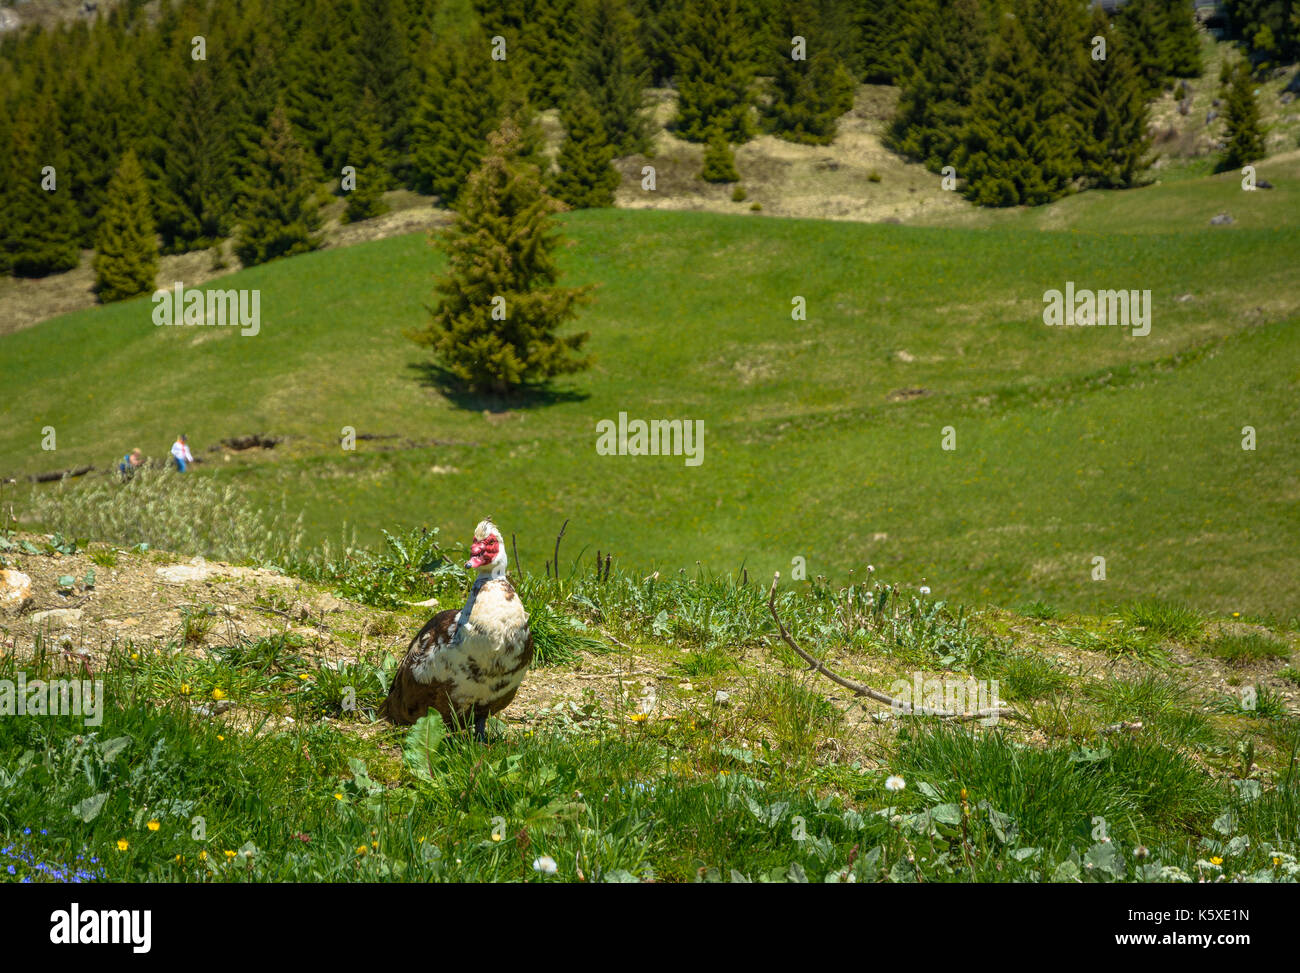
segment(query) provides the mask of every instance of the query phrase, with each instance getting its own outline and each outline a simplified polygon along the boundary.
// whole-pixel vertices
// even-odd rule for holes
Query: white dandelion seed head
[[[904,778],[898,775],[890,775],[885,782],[885,787],[888,791],[895,792],[902,791],[906,785]]]
[[[920,587],[919,591],[922,596],[930,596],[931,590],[928,586],[924,585]]]
[[[549,856],[540,856],[533,861],[532,865],[533,869],[544,874],[554,874],[558,871],[558,866],[555,860]]]

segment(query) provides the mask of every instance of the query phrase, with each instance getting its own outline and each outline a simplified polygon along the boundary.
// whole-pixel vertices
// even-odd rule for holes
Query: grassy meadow
[[[1297,152],[1260,165],[1277,189],[1245,194],[1233,178],[1188,171],[1139,191],[1086,193],[1034,211],[953,211],[931,225],[869,224],[697,212],[606,210],[565,214],[564,280],[597,286],[578,326],[590,331],[596,366],[544,394],[502,403],[446,390],[403,331],[422,325],[442,260],[421,232],[324,250],[234,273],[206,286],[261,290],[261,331],[154,326],[147,298],[75,312],[0,337],[5,390],[0,495],[0,565],[29,574],[42,614],[0,615],[0,681],[102,678],[103,719],[0,719],[0,881],[330,881],[1295,882],[1300,876],[1296,644],[1300,644],[1300,313]],[[463,542],[485,514],[502,526],[539,653],[518,697],[481,745],[429,718],[408,729],[375,718],[400,655],[431,609],[464,603]],[[896,713],[807,669],[769,610],[769,583],[781,571],[772,604],[793,641],[853,682],[890,694],[918,679],[993,686],[1006,710],[989,725]],[[1066,285],[1151,290],[1152,332],[1044,326],[1043,293]],[[596,422],[628,417],[704,421],[704,458],[598,456]],[[185,476],[146,468],[126,487],[104,471],[135,445],[158,459],[181,430],[204,461]],[[220,439],[258,433],[286,438],[271,450],[211,450]],[[88,464],[98,471],[60,484],[31,484],[24,475]],[[546,568],[566,520],[558,576]],[[350,452],[338,440],[346,426],[362,436]]]
[[[0,451],[9,474],[113,462],[136,444],[159,457],[182,428],[205,463],[194,473],[234,484],[257,504],[300,512],[309,542],[355,532],[368,545],[384,526],[438,525],[458,536],[488,512],[516,536],[524,567],[541,567],[565,518],[570,551],[597,547],[646,570],[684,566],[765,574],[805,557],[810,573],[841,579],[868,563],[962,601],[1014,605],[1031,599],[1093,610],[1149,594],[1287,620],[1300,610],[1300,523],[1294,515],[1300,310],[1293,184],[1300,160],[1295,153],[1259,167],[1279,188],[1246,194],[1230,176],[1199,176],[1126,192],[1089,192],[1037,210],[977,214],[985,225],[902,226],[651,211],[583,211],[563,217],[565,280],[598,285],[581,319],[598,363],[545,398],[507,404],[444,396],[403,331],[422,325],[441,258],[421,233],[328,250],[240,272],[209,286],[260,289],[262,331],[153,326],[147,298],[63,316],[0,341],[5,373],[22,376],[21,393],[7,397]],[[1134,339],[1119,329],[1045,328],[1041,295],[1072,280],[1078,287],[1150,289],[1154,318],[1150,336]],[[680,457],[598,457],[595,424],[618,416],[704,420],[704,464],[687,468]],[[215,440],[256,432],[289,437],[260,456],[205,454]],[[345,453],[337,441],[344,427],[398,439],[364,440]],[[11,502],[60,487],[8,487]],[[57,452],[38,449],[44,426],[56,428]],[[1091,581],[1093,557],[1107,558],[1107,581]],[[1241,449],[1244,425],[1257,429],[1257,450]],[[1237,223],[1210,227],[1208,217],[1228,209]],[[791,320],[794,297],[806,299],[807,320]],[[951,425],[957,449],[940,448]]]
[[[1021,612],[969,612],[887,581],[781,586],[772,603],[793,638],[844,673],[881,689],[929,677],[991,684],[1005,713],[982,726],[900,715],[851,697],[807,670],[778,634],[763,583],[700,573],[654,577],[585,570],[566,580],[519,576],[539,653],[521,695],[483,745],[429,717],[406,729],[373,718],[407,634],[423,617],[413,598],[461,598],[468,577],[456,566],[422,570],[442,550],[436,536],[394,535],[382,553],[302,564],[275,586],[225,566],[209,582],[186,588],[175,628],[151,640],[141,627],[87,642],[37,634],[30,653],[0,655],[0,680],[102,678],[102,719],[0,719],[1,871],[12,881],[353,881],[1290,882],[1300,879],[1300,801],[1295,783],[1300,732],[1271,671],[1292,651],[1294,638],[1154,600],[1135,602],[1105,619],[1066,615],[1040,604]],[[121,592],[180,560],[155,549],[9,542],[33,577],[98,570],[104,610],[122,624]],[[146,622],[168,610],[146,581]],[[312,624],[254,630],[269,614]]]

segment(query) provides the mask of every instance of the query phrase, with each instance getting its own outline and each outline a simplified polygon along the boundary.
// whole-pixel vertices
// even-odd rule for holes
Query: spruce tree
[[[155,286],[159,260],[159,252],[148,190],[143,170],[134,152],[129,149],[123,157],[110,184],[107,201],[102,213],[96,239],[96,251],[93,262],[96,275],[96,292],[100,302],[108,303],[152,291]]]
[[[716,183],[737,182],[740,178],[735,166],[734,156],[723,129],[719,125],[711,131],[706,146],[700,178],[708,182]]]
[[[892,149],[937,171],[951,162],[977,85],[984,73],[989,41],[988,22],[982,0],[954,0],[950,5],[939,0],[919,0],[910,14],[907,45],[903,60],[898,105],[886,141]]]
[[[407,38],[400,19],[404,6],[403,0],[364,0],[359,7],[359,20],[356,31],[353,89],[356,102],[360,101],[367,89],[374,93],[377,115],[375,119],[382,133],[384,150],[395,165],[401,168],[407,148],[409,119],[414,102],[414,74],[406,48]]]
[[[965,180],[964,194],[973,201],[985,206],[1040,205],[1066,194],[1077,163],[1062,110],[1064,106],[1060,91],[1053,84],[1052,69],[1031,45],[1017,17],[1004,16],[985,77],[978,87],[955,154],[958,177]]]
[[[210,247],[230,232],[236,163],[234,147],[238,117],[232,106],[235,88],[222,58],[194,61],[187,56],[176,60],[164,76],[171,88],[174,137],[164,140],[164,162],[155,173],[158,225],[164,253],[178,253]]]
[[[588,0],[581,12],[583,27],[575,55],[570,90],[585,90],[592,99],[608,139],[618,155],[648,152],[650,145],[650,125],[643,111],[644,89],[648,83],[649,71],[637,37],[637,21],[628,9],[626,0]]]
[[[566,137],[558,156],[558,172],[554,180],[554,195],[572,208],[606,207],[613,205],[615,190],[619,183],[619,172],[612,166],[615,150],[607,137],[600,115],[587,89],[576,88],[562,116]]]
[[[1079,161],[1082,174],[1094,185],[1104,188],[1127,188],[1135,185],[1142,174],[1150,165],[1149,105],[1133,58],[1127,49],[1127,40],[1112,29],[1103,11],[1095,7],[1090,36],[1104,38],[1106,58],[1087,61],[1079,86],[1081,134],[1079,141]]]
[[[579,32],[578,0],[476,0],[475,6],[486,36],[502,36],[506,45],[506,59],[511,75],[523,88],[529,101],[543,109],[560,106],[565,96],[572,67],[573,39]]]
[[[353,135],[351,118],[369,86],[363,79],[359,83],[350,14],[347,8],[330,0],[312,0],[304,10],[302,29],[295,34],[285,55],[285,106],[296,133],[305,148],[322,162],[322,179],[338,179]],[[391,117],[377,122],[383,135],[385,122],[393,122]],[[352,78],[353,84],[339,84],[339,78]]]
[[[904,0],[859,0],[854,9],[854,49],[853,68],[858,78],[866,83],[891,84],[898,78],[903,66],[904,46],[906,40]]]
[[[7,188],[4,217],[0,225],[7,262],[12,273],[21,277],[40,277],[74,269],[81,259],[78,244],[80,217],[72,191],[73,173],[63,146],[60,119],[55,103],[47,96],[35,104],[20,106],[11,131],[12,143],[13,175]]]
[[[118,117],[130,109],[119,100],[120,91],[115,90],[115,65],[90,62],[79,70],[86,73],[70,75],[62,99],[60,115],[67,120],[67,150],[78,177],[72,188],[79,212],[80,224],[78,243],[83,248],[93,247],[98,215],[105,203],[122,142],[116,122]]]
[[[321,242],[316,233],[320,224],[320,199],[315,183],[316,167],[293,135],[286,111],[281,104],[273,110],[266,133],[250,161],[250,175],[240,185],[239,220],[240,224],[234,251],[245,267],[316,249]]]
[[[1057,121],[1063,128],[1059,135],[1077,145],[1082,136],[1083,119],[1078,90],[1090,55],[1090,19],[1086,6],[1077,0],[1019,0],[1016,15],[1023,27],[1029,43],[1047,69],[1052,91],[1041,94],[1056,101],[1060,115]]]
[[[1166,73],[1174,77],[1197,77],[1202,73],[1200,36],[1192,4],[1185,0],[1163,0],[1164,45],[1163,52]]]
[[[519,133],[512,153],[521,160],[537,167],[545,179],[549,164],[545,151],[546,139],[539,117],[532,102],[528,98],[526,88],[522,85],[514,84],[506,88],[494,130],[506,119],[511,120]]]
[[[737,0],[693,0],[684,15],[674,56],[676,66],[679,101],[673,126],[679,136],[692,141],[705,141],[714,127],[721,127],[728,140],[738,143],[747,142],[753,135],[751,81],[753,74],[751,45]]]
[[[515,52],[508,54],[508,59],[522,53],[526,62],[522,71],[515,74],[526,86],[528,101],[541,109],[560,106],[566,98],[573,67],[574,38],[581,34],[578,0],[524,0],[523,22],[518,33],[519,43]]]
[[[354,169],[355,188],[346,192],[347,203],[343,217],[344,222],[356,222],[385,213],[388,208],[382,196],[389,185],[389,164],[383,141],[383,132],[378,121],[377,100],[371,90],[366,88],[352,126],[345,164]]]
[[[1230,68],[1225,66],[1227,76],[1226,87],[1222,94],[1224,101],[1225,145],[1217,170],[1224,171],[1239,168],[1264,156],[1265,152],[1264,134],[1261,125],[1259,107],[1254,93],[1255,83],[1249,63],[1243,59]]]
[[[505,396],[528,384],[540,383],[587,367],[591,361],[580,354],[589,334],[557,334],[588,298],[587,288],[560,288],[554,253],[561,243],[552,214],[559,204],[545,193],[538,168],[519,159],[520,129],[508,118],[489,138],[489,149],[459,198],[454,225],[436,241],[448,256],[447,274],[436,284],[440,299],[426,328],[407,334],[414,342],[431,349],[437,364],[470,391]]]
[[[812,0],[782,0],[774,34],[769,43],[773,76],[771,97],[761,110],[764,129],[789,141],[807,144],[830,144],[836,134],[837,118],[853,107],[853,79],[831,49],[828,32],[819,29],[819,13]],[[795,59],[794,37],[804,38],[800,57]]]
[[[419,191],[438,195],[445,205],[453,205],[471,173],[481,160],[486,146],[486,137],[500,121],[505,95],[504,67],[491,60],[489,38],[477,29],[460,36],[448,35],[434,47],[433,66],[428,75],[412,125],[412,180]]]
[[[676,73],[675,55],[682,23],[693,0],[628,0],[630,8],[638,23],[638,36],[648,64],[651,85],[657,87],[669,86]]]
[[[1161,4],[1163,0],[1132,0],[1129,4],[1117,11],[1116,22],[1125,40],[1126,48],[1132,53],[1147,98],[1155,97],[1162,89],[1169,73],[1166,55],[1166,20]]]

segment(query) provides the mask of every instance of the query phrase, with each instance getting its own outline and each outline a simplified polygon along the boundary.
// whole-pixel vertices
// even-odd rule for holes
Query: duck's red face
[[[494,535],[488,535],[482,539],[473,541],[470,549],[471,557],[467,564],[467,568],[476,569],[488,565],[494,562],[500,552],[500,539]]]

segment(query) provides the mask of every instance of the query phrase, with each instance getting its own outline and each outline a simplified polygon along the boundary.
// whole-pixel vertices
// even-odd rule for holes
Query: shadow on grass
[[[517,409],[534,408],[587,400],[591,394],[572,387],[557,387],[553,385],[528,385],[515,390],[507,395],[475,392],[468,389],[460,379],[437,363],[426,361],[410,363],[408,367],[421,385],[435,390],[459,408],[471,411],[484,411],[499,413]]]

